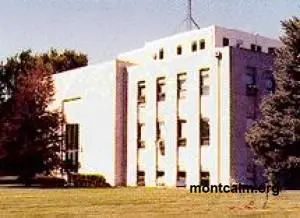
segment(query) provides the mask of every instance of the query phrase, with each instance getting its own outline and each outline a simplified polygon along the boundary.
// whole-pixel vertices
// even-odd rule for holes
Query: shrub
[[[69,176],[69,182],[71,186],[78,187],[110,187],[110,184],[107,183],[105,177],[99,174],[83,174],[71,173]]]
[[[66,182],[64,178],[49,176],[40,176],[35,178],[34,177],[34,182],[35,184],[39,184],[43,187],[64,187],[66,184]]]
[[[64,187],[66,184],[66,180],[63,178],[51,176],[35,176],[37,177],[30,178],[26,178],[18,177],[20,178],[16,181],[23,183],[27,186],[31,186],[31,185],[43,187]]]

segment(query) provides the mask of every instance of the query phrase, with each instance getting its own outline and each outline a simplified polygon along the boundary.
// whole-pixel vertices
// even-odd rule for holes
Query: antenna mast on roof
[[[198,29],[200,29],[199,25],[197,24],[192,15],[192,0],[187,0],[187,13],[186,18],[182,21],[180,25],[182,25],[184,22],[187,26],[187,30],[192,30],[195,26]]]

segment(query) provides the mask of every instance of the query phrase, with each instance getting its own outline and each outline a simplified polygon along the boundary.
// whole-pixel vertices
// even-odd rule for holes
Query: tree
[[[276,86],[274,93],[264,98],[260,107],[261,113],[260,119],[256,121],[250,130],[246,134],[246,141],[250,146],[258,158],[258,162],[265,168],[268,183],[275,185],[283,185],[296,188],[290,182],[294,179],[294,185],[300,186],[300,95],[300,21],[298,17],[294,17],[281,23],[284,33],[280,39],[284,46],[276,51],[275,72],[273,73]]]
[[[60,73],[60,72],[69,70],[74,69],[80,67],[86,66],[88,63],[87,55],[77,52],[73,50],[64,50],[64,52],[60,53],[55,49],[51,48],[49,52],[42,55],[42,56],[44,63],[49,63],[52,65],[53,69],[53,73]]]
[[[7,59],[6,64],[0,67],[0,168],[5,172],[19,175],[26,180],[38,173],[44,173],[48,174],[54,169],[59,167],[61,163],[59,154],[62,137],[60,129],[63,123],[63,115],[58,111],[50,111],[49,106],[53,100],[54,94],[53,73],[76,68],[87,64],[87,62],[81,62],[83,56],[72,51],[66,51],[61,54],[52,49],[50,52],[43,54],[35,54],[34,56],[30,50],[24,51],[12,57]],[[77,54],[80,61],[70,61],[76,59]]]

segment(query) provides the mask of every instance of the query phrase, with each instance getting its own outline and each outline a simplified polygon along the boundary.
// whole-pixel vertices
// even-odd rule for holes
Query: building
[[[129,64],[117,60],[81,68],[57,74],[55,74],[55,80],[56,94],[53,108],[58,108],[64,112],[67,124],[63,128],[65,135],[65,141],[61,148],[66,151],[63,158],[71,162],[74,167],[73,172],[90,173],[100,173],[104,175],[108,182],[112,185],[122,185],[126,184],[126,168],[122,167],[126,165],[126,126],[126,95],[121,95],[126,89],[127,73],[126,68]]]
[[[196,184],[228,184],[233,182],[258,183],[262,181],[261,170],[253,165],[252,154],[244,139],[244,132],[259,115],[258,106],[262,96],[272,92],[274,85],[272,75],[274,56],[274,49],[280,46],[279,41],[240,31],[215,26],[178,34],[162,39],[147,43],[143,48],[119,55],[116,60],[106,64],[91,66],[59,74],[55,79],[57,90],[57,102],[65,102],[63,107],[68,123],[80,123],[79,150],[83,149],[78,159],[81,165],[80,172],[98,172],[104,174],[113,185],[126,184],[130,186],[142,185],[151,186],[182,186]],[[80,96],[78,103],[67,101]]]

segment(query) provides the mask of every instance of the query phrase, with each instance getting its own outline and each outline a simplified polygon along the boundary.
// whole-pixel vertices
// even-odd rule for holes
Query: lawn
[[[84,217],[88,216],[103,217],[107,217],[111,216],[118,217],[136,217],[147,216],[164,217],[167,215],[171,217],[177,216],[184,217],[190,216],[197,217],[200,215],[209,215],[213,216],[218,215],[245,215],[248,217],[252,217],[264,215],[268,217],[300,217],[300,192],[296,191],[290,191],[282,192],[277,196],[270,196],[267,207],[263,209],[262,206],[264,202],[264,194],[220,194],[204,193],[200,194],[194,193],[192,194],[186,189],[148,188],[118,188],[96,189],[42,189],[34,188],[30,189],[24,188],[0,188],[0,217],[17,216],[26,216],[35,217],[46,216],[57,216],[70,217],[77,216]]]

